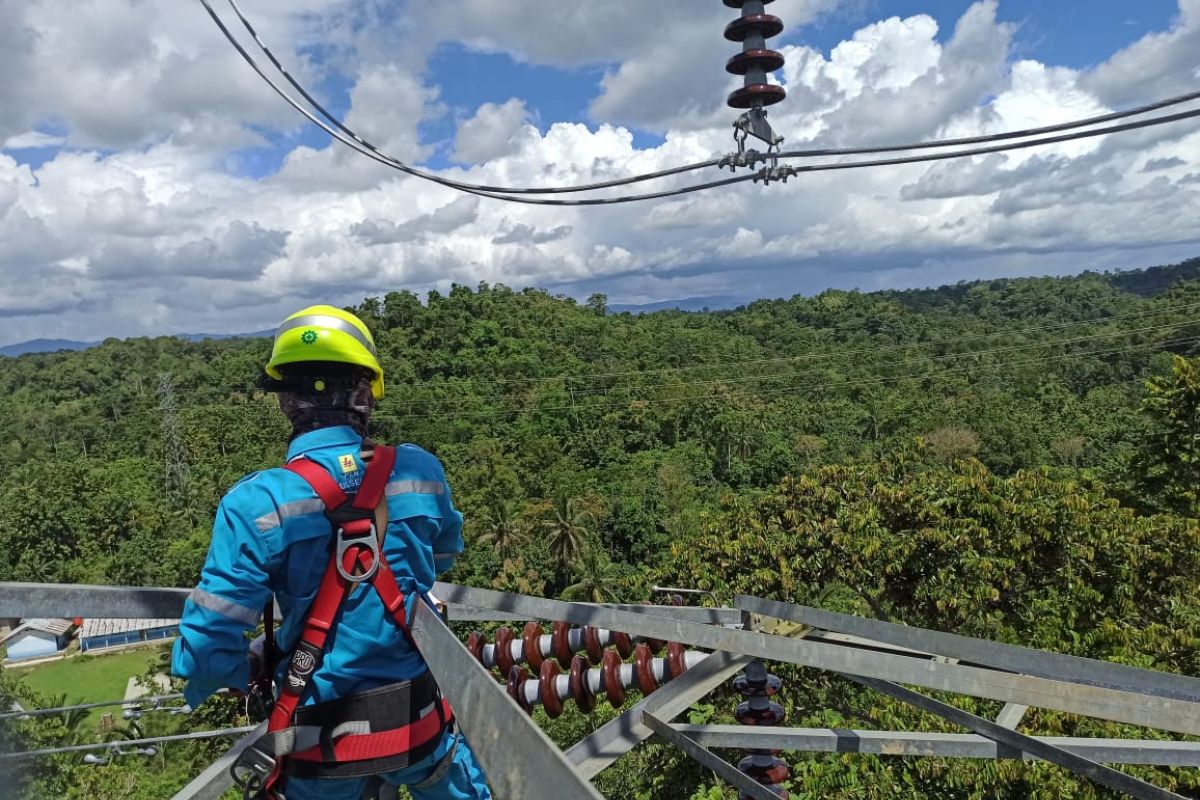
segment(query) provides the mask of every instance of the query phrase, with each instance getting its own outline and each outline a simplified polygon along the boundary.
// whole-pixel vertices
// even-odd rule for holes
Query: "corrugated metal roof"
[[[180,619],[113,619],[89,618],[84,620],[80,633],[81,638],[88,638],[176,626],[180,623]]]

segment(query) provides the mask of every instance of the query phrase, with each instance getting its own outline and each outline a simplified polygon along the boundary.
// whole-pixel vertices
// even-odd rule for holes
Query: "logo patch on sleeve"
[[[352,454],[346,454],[339,456],[338,461],[343,474],[352,474],[358,472],[358,466],[357,462]]]

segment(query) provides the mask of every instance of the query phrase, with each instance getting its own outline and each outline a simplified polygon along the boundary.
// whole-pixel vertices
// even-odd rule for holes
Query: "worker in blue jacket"
[[[186,680],[186,702],[195,707],[221,687],[244,690],[269,654],[253,654],[245,633],[256,628],[266,606],[274,597],[283,615],[277,638],[285,654],[294,646],[330,559],[331,523],[321,499],[305,479],[286,469],[270,469],[244,477],[224,497],[216,513],[212,541],[199,584],[187,602],[173,654],[173,673]],[[320,733],[323,747],[354,723],[358,732],[388,731],[421,721],[437,735],[407,750],[363,761],[319,763],[288,758],[278,798],[358,800],[371,774],[390,784],[408,786],[414,800],[476,799],[492,797],[470,748],[450,723],[424,718],[440,705],[440,694],[422,658],[370,586],[361,586],[344,601],[339,619],[325,646],[323,661],[308,680],[294,723]],[[331,306],[314,306],[289,317],[277,331],[263,387],[278,393],[280,405],[294,427],[286,459],[309,459],[330,473],[344,492],[353,496],[367,469],[371,445],[364,441],[370,415],[385,386],[370,330],[355,316]],[[463,547],[461,514],[454,507],[441,463],[418,446],[399,446],[380,509],[386,508],[386,533],[381,547],[410,608],[432,589],[436,576],[450,568]],[[285,655],[276,672],[276,685],[281,685],[289,665]]]

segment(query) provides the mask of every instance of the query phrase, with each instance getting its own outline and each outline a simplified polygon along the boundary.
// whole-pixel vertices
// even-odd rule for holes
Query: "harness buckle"
[[[230,768],[230,774],[235,784],[242,790],[243,798],[253,798],[262,797],[266,787],[266,782],[275,769],[276,765],[276,759],[256,746],[251,746],[245,749]]]
[[[336,537],[336,567],[340,576],[350,583],[357,584],[370,580],[378,570],[380,555],[376,526],[371,521],[368,532],[351,536],[347,539],[345,528],[338,526]],[[370,563],[362,574],[356,575],[351,572],[358,563],[358,557],[353,561],[349,570],[345,564],[345,554],[352,549],[365,548],[369,551],[371,556]]]

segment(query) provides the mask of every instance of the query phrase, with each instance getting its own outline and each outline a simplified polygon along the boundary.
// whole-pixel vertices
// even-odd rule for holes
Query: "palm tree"
[[[565,569],[573,562],[580,558],[590,533],[591,514],[581,507],[578,499],[560,495],[555,500],[552,507],[553,517],[542,524],[542,528],[547,534],[550,551],[559,566]]]
[[[561,597],[566,600],[597,603],[618,602],[613,587],[617,574],[615,566],[601,548],[593,544],[586,547],[577,563],[577,569],[573,573],[573,577],[577,578],[576,582],[565,588]]]
[[[510,557],[521,546],[527,542],[528,530],[519,517],[517,503],[511,499],[495,500],[483,516],[484,532],[477,538],[480,543],[492,547],[502,559]]]

